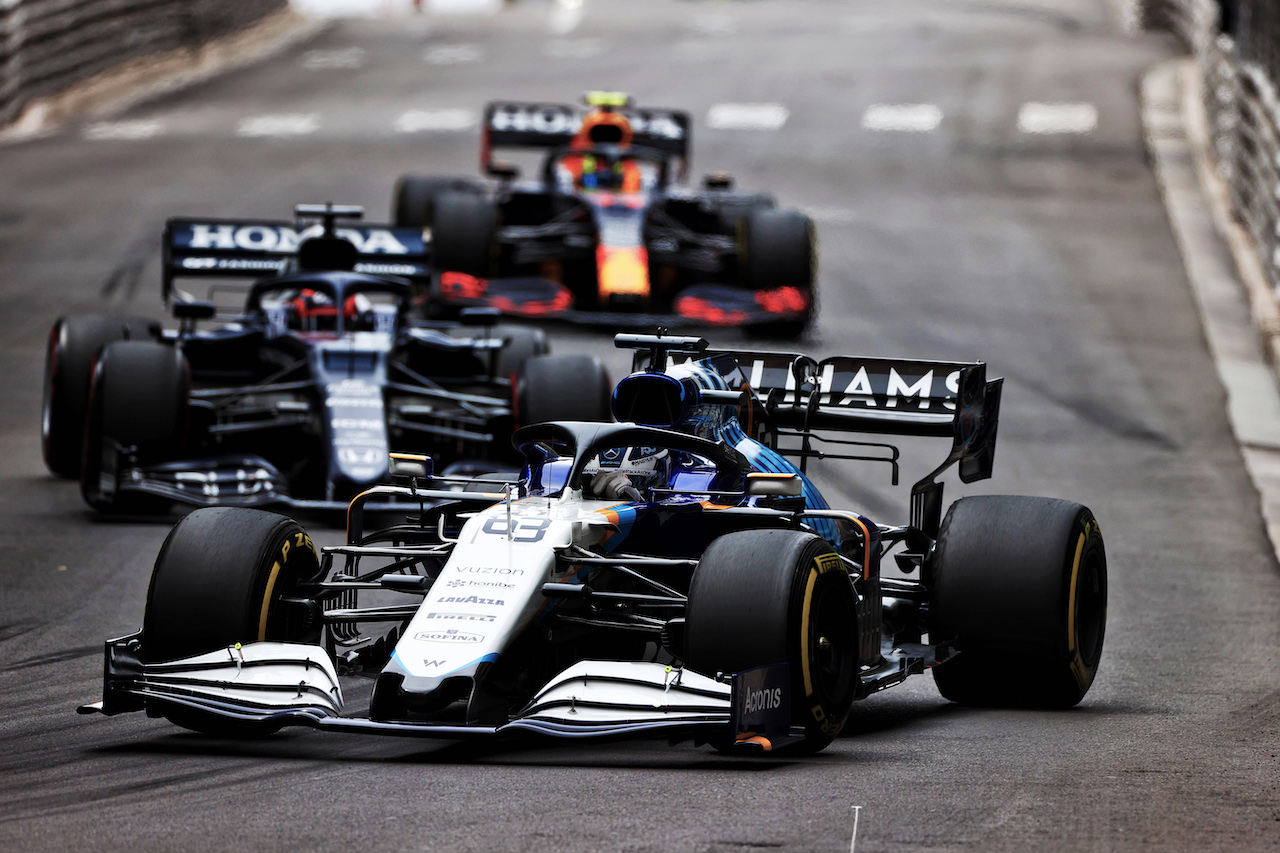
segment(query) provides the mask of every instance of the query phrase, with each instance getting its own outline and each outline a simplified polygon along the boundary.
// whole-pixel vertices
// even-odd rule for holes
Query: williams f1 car
[[[405,176],[395,188],[393,214],[397,226],[429,228],[435,260],[435,302],[444,307],[488,305],[513,315],[628,328],[696,326],[740,326],[764,336],[794,337],[802,331],[814,310],[816,249],[814,223],[800,211],[778,208],[770,195],[733,193],[731,177],[723,173],[708,175],[700,192],[683,185],[689,158],[690,120],[686,112],[634,108],[628,97],[614,93],[590,93],[585,112],[568,105],[493,102],[484,111],[481,166],[496,182],[488,184],[465,178]],[[515,147],[544,152],[535,179],[519,182],[517,165],[493,160],[495,149]]]
[[[1063,500],[1014,496],[962,497],[943,514],[941,473],[954,465],[966,484],[991,476],[1002,385],[979,364],[710,350],[703,339],[620,334],[619,345],[638,347],[637,370],[615,387],[612,404],[620,423],[556,422],[524,427],[513,437],[527,461],[519,482],[491,492],[451,493],[432,484],[430,457],[400,460],[393,472],[409,485],[381,487],[351,503],[346,545],[316,551],[304,530],[282,515],[240,508],[198,509],[175,526],[155,563],[141,632],[106,642],[104,697],[81,712],[112,714],[141,709],[193,729],[230,735],[268,732],[287,725],[398,736],[458,738],[526,734],[572,738],[652,736],[707,743],[729,751],[816,750],[828,744],[843,728],[853,703],[929,668],[945,698],[975,705],[1062,708],[1078,704],[1093,682],[1103,647],[1107,593],[1106,557],[1098,524],[1086,506]],[[856,511],[831,509],[803,471],[816,458],[852,459],[899,469],[896,445],[846,437],[850,433],[935,437],[950,445],[943,462],[913,486],[907,524],[881,524]],[[385,493],[423,502],[423,510],[402,525],[368,531],[363,504]],[[346,713],[341,675],[359,670],[373,676],[367,714]]]
[[[459,471],[490,472],[507,464],[518,470],[518,457],[506,448],[515,425],[566,416],[607,417],[610,384],[598,359],[549,353],[545,334],[532,328],[495,327],[497,311],[482,309],[458,323],[418,321],[411,310],[414,277],[425,275],[429,258],[419,230],[356,224],[361,208],[302,205],[296,222],[170,219],[164,232],[164,296],[180,326],[168,332],[153,320],[78,314],[57,320],[48,343],[42,442],[47,465],[55,474],[81,478],[83,497],[96,508],[149,512],[175,503],[344,509],[351,497],[386,478],[389,452],[410,448],[429,451]],[[177,277],[217,279],[201,301],[173,286]],[[238,302],[229,313],[220,309],[216,298],[229,292]],[[243,275],[257,279],[250,285],[226,281]]]

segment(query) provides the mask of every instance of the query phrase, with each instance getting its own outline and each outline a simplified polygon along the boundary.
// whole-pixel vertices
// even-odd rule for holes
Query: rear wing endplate
[[[162,292],[166,305],[171,301],[174,281],[179,278],[258,278],[284,273],[303,240],[324,235],[324,226],[318,223],[299,229],[296,224],[288,221],[172,218],[165,223],[162,250]],[[352,243],[357,251],[356,272],[417,278],[430,276],[430,253],[421,229],[362,224],[336,227],[335,235]]]

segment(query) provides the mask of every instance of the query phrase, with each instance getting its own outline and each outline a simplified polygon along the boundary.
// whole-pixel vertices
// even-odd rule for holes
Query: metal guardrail
[[[50,95],[108,69],[145,56],[178,49],[196,49],[211,40],[241,28],[286,7],[288,0],[0,0],[0,125],[12,121],[31,100]]]
[[[1145,28],[1171,30],[1192,51],[1204,81],[1205,104],[1219,171],[1227,182],[1237,217],[1250,232],[1275,296],[1280,300],[1280,99],[1275,82],[1280,70],[1280,4],[1254,3],[1244,7],[1235,0],[1143,0],[1142,19]]]

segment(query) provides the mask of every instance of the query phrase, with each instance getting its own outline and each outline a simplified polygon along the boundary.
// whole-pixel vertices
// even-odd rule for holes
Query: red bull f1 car
[[[482,309],[458,322],[422,322],[412,310],[413,279],[426,274],[429,257],[420,230],[358,224],[360,208],[301,205],[297,221],[170,219],[164,235],[164,297],[180,325],[166,332],[154,320],[102,315],[66,315],[53,326],[48,346],[43,425],[44,458],[52,473],[80,478],[84,498],[97,509],[150,513],[174,502],[201,505],[271,506],[343,510],[353,496],[386,478],[389,452],[409,448],[429,450],[456,471],[476,473],[519,464],[515,454],[504,450],[516,425],[563,416],[607,417],[610,384],[597,358],[551,354],[540,330],[495,326],[497,311]],[[211,279],[210,300],[200,300],[175,287],[175,278]],[[217,297],[229,295],[237,302],[228,312],[219,306]]]
[[[803,331],[815,308],[816,237],[812,221],[800,211],[778,208],[771,195],[734,193],[731,178],[723,173],[708,175],[701,190],[686,187],[691,123],[686,112],[635,108],[628,97],[614,93],[591,93],[585,111],[568,105],[491,102],[484,112],[481,167],[495,182],[485,183],[465,178],[406,176],[396,186],[393,213],[397,226],[428,228],[435,258],[434,299],[444,309],[479,305],[496,307],[511,315],[628,328],[696,326],[740,326],[759,335],[793,337]],[[518,166],[493,159],[497,149],[528,148],[543,153],[536,177],[520,182]]]
[[[636,370],[615,388],[612,403],[618,422],[556,422],[524,427],[513,436],[526,462],[518,481],[493,491],[449,492],[432,482],[430,457],[403,457],[391,472],[409,483],[378,488],[351,503],[346,544],[317,552],[304,530],[284,516],[243,508],[198,509],[175,526],[155,563],[141,632],[106,642],[104,697],[82,713],[145,710],[192,729],[234,737],[300,724],[323,730],[431,738],[539,735],[564,738],[662,737],[746,752],[821,749],[842,731],[853,703],[930,668],[943,697],[972,705],[1062,708],[1081,702],[1094,678],[1103,649],[1107,595],[1106,557],[1100,528],[1087,507],[1069,501],[1017,496],[961,497],[943,514],[941,473],[954,466],[966,484],[991,476],[1002,385],[986,378],[984,364],[712,350],[699,338],[620,334],[619,345],[637,348]],[[875,438],[882,435],[935,437],[949,448],[941,463],[912,487],[907,523],[881,523],[855,510],[830,508],[804,471],[821,457],[899,467],[897,447]],[[364,505],[387,493],[423,504],[403,525],[367,530]],[[372,675],[367,713],[346,711],[344,673]]]

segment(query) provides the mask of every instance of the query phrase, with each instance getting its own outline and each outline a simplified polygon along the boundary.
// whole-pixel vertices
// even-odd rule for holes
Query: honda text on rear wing
[[[430,275],[430,253],[420,229],[391,227],[386,225],[344,223],[336,225],[336,219],[357,220],[364,214],[359,206],[317,205],[298,205],[296,222],[251,219],[171,218],[166,223],[163,239],[162,276],[163,297],[167,306],[174,296],[174,281],[179,278],[257,278],[310,269],[338,270],[421,279]]]

